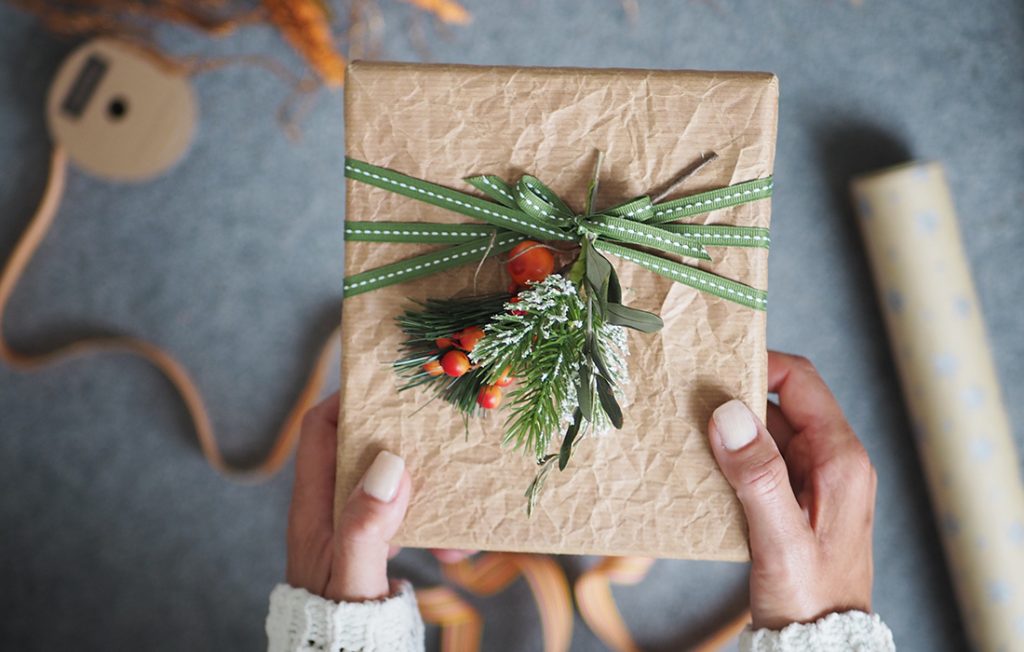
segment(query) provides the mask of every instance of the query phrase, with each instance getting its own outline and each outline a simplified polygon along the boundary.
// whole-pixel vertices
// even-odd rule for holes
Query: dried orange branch
[[[472,19],[471,15],[460,3],[455,0],[405,0],[405,2],[435,15],[444,22],[455,24],[468,24]]]

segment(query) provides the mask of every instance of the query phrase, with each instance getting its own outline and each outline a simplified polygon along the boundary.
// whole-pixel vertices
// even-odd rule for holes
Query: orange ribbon
[[[655,560],[641,557],[605,557],[578,579],[575,585],[575,597],[581,616],[588,626],[608,647],[616,652],[639,652],[640,648],[632,637],[617,607],[611,591],[611,585],[636,585],[645,578]],[[696,646],[690,652],[716,652],[737,636],[751,620],[749,611],[744,610]]]
[[[565,652],[569,647],[572,635],[573,613],[570,591],[564,572],[552,557],[544,555],[509,553],[485,553],[476,558],[442,566],[446,578],[453,584],[477,596],[488,597],[504,590],[519,577],[525,579],[533,594],[540,614],[543,636],[543,651],[548,652]],[[447,586],[416,591],[421,613],[426,622],[440,625],[442,630],[441,646],[443,652],[475,652],[479,650],[483,627],[480,615],[452,589]]]
[[[575,595],[580,614],[593,632],[610,648],[616,652],[639,652],[639,648],[633,640],[618,610],[611,592],[611,583],[630,585],[637,584],[645,578],[654,560],[649,558],[635,557],[605,557],[580,577],[575,584]]]
[[[303,415],[318,400],[334,358],[332,350],[341,337],[337,328],[329,338],[319,353],[306,383],[283,423],[267,456],[254,467],[241,468],[227,462],[221,454],[207,409],[197,386],[183,365],[164,349],[145,340],[127,336],[97,337],[80,340],[46,353],[30,355],[17,351],[8,344],[3,335],[3,317],[10,297],[34,254],[52,225],[63,194],[67,165],[66,155],[60,147],[55,147],[51,157],[49,177],[42,200],[0,274],[0,359],[17,369],[28,371],[65,361],[81,355],[105,353],[125,353],[143,358],[161,372],[175,388],[189,412],[203,456],[214,469],[222,474],[239,478],[270,477],[286,463],[297,440]]]

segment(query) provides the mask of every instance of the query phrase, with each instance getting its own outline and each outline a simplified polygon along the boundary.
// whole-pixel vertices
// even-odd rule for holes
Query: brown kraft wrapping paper
[[[566,471],[552,470],[532,517],[526,515],[524,491],[538,469],[533,458],[501,447],[503,412],[471,421],[468,438],[457,410],[420,391],[397,392],[398,381],[391,367],[403,338],[393,319],[418,300],[502,291],[508,282],[497,259],[439,274],[350,297],[344,301],[342,324],[342,381],[338,445],[337,504],[344,502],[377,452],[385,449],[404,457],[413,478],[413,502],[394,544],[419,547],[732,560],[748,559],[745,525],[740,506],[709,451],[705,431],[712,410],[730,397],[742,399],[763,417],[766,401],[765,314],[676,283],[612,256],[623,286],[624,303],[661,314],[666,326],[658,334],[629,333],[629,370],[624,429],[582,439]],[[486,172],[513,181],[526,172],[539,177],[572,207],[581,210],[597,150],[604,152],[598,207],[659,190],[711,150],[719,155],[664,200],[773,174],[778,84],[773,74],[757,73],[489,67],[355,62],[350,66],[345,89],[346,156],[465,191],[474,191],[462,178]],[[466,222],[466,217],[352,180],[346,180],[346,220]],[[702,268],[759,288],[767,288],[766,249],[708,247],[713,260]],[[345,276],[428,251],[432,246],[346,242]],[[762,200],[691,218],[694,222],[769,227],[770,202]]]

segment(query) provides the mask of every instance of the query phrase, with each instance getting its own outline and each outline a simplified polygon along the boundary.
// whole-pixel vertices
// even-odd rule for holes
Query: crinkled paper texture
[[[419,390],[399,394],[391,366],[403,338],[393,319],[416,300],[502,290],[507,282],[497,261],[485,263],[474,283],[475,265],[351,297],[344,302],[342,324],[343,349],[337,492],[340,506],[380,449],[404,456],[413,479],[413,499],[395,544],[418,547],[736,560],[748,557],[745,524],[739,504],[712,457],[705,433],[713,409],[730,398],[740,398],[763,416],[766,398],[765,313],[705,294],[613,257],[624,289],[624,303],[659,313],[666,325],[659,334],[629,333],[631,378],[622,430],[582,440],[565,472],[552,471],[533,517],[526,516],[524,491],[536,472],[535,460],[501,446],[503,413],[472,421],[467,439],[461,417],[454,409]],[[475,192],[462,178],[488,172],[512,182],[525,172],[539,177],[574,208],[581,210],[597,149],[604,152],[598,206],[608,206],[664,186],[708,151],[720,155],[665,199],[773,174],[778,85],[774,75],[758,73],[488,67],[357,62],[350,66],[345,89],[346,155],[460,190]],[[346,180],[346,220],[468,222],[468,218],[362,183]],[[709,247],[713,261],[699,266],[759,288],[767,287],[767,250]],[[429,250],[432,246],[346,242],[345,273],[349,275]],[[771,218],[768,199],[692,218],[697,222],[767,227]]]

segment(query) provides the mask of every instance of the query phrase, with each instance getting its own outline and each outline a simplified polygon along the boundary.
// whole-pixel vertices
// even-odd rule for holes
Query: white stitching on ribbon
[[[770,238],[767,236],[740,234],[717,233],[697,232],[687,232],[683,234],[687,237],[717,239],[721,238],[751,240],[770,242]]]
[[[504,189],[494,183],[486,176],[482,176],[481,178],[485,184],[489,186],[499,192],[499,193],[513,201],[516,199]]]
[[[414,266],[388,273],[375,276],[356,283],[343,285],[343,291],[369,285],[386,278],[391,278],[434,266],[449,261],[485,251],[491,248],[493,244],[489,243],[459,253],[450,255],[425,263],[418,264]],[[526,237],[518,234],[508,239],[502,239],[494,244],[498,246],[506,244],[518,240],[524,240]]]
[[[766,185],[711,198],[706,200],[689,203],[681,206],[666,210],[656,211],[655,217],[663,215],[687,210],[732,199],[743,196],[748,196],[765,192],[772,189],[774,184],[771,182]]]
[[[641,231],[637,231],[625,227],[603,222],[595,222],[593,225],[624,232],[628,234],[653,240],[674,246],[680,247],[686,249],[700,252],[702,249],[696,247],[692,247],[684,243],[680,243],[674,240]]]
[[[739,296],[762,305],[767,305],[767,300],[763,298],[745,293],[724,285],[719,284],[704,277],[680,271],[655,263],[641,260],[619,252],[620,251],[611,251],[610,253],[624,259],[641,265],[647,267],[653,267],[668,273],[673,276],[682,277],[692,281],[724,291],[732,295]]]
[[[467,236],[485,237],[491,235],[491,232],[460,231],[448,232],[436,232],[416,231],[392,229],[361,229],[345,228],[345,233],[353,235],[393,235],[418,236],[469,237]]]
[[[557,231],[533,224],[483,208],[427,190],[382,176],[371,172],[362,170],[346,163],[345,169],[394,185],[468,208],[472,210],[486,214],[533,229],[556,236],[559,239],[564,239],[563,234]]]

